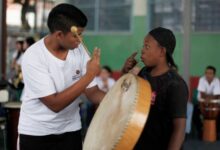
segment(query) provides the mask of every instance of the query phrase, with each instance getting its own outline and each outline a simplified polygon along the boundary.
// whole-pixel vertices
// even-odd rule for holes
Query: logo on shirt
[[[76,74],[80,74],[80,70],[76,70]]]
[[[72,79],[73,81],[79,79],[81,77],[81,73],[80,70],[76,70],[76,71],[72,77]]]
[[[153,91],[152,94],[151,101],[151,105],[154,105],[156,100],[156,94],[157,96],[156,91]]]

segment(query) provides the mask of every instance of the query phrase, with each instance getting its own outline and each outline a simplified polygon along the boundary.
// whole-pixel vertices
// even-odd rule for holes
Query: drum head
[[[149,112],[150,106],[151,94],[151,90],[150,86],[148,82],[138,77],[131,74],[127,74],[120,78],[112,88],[106,95],[100,104],[94,116],[87,133],[85,139],[83,147],[84,150],[100,150],[123,149],[133,149],[143,129]]]

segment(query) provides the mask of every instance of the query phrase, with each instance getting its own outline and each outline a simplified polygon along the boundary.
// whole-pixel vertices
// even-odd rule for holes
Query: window
[[[132,6],[132,0],[81,0],[75,0],[73,1],[68,1],[70,2],[81,9],[86,15],[87,16],[89,21],[88,22],[87,30],[89,31],[100,32],[110,32],[115,31],[126,32],[130,31],[131,27]]]
[[[193,18],[193,25],[195,31],[207,31],[209,32],[220,31],[220,1],[218,0],[194,0],[193,11],[194,14],[192,20]]]
[[[168,28],[174,31],[181,32],[183,29],[183,19],[182,15],[183,15],[184,8],[183,4],[184,0],[149,0],[148,7],[150,18],[150,28],[161,26]],[[220,1],[218,0],[192,0],[191,2],[191,6],[192,10],[191,17],[192,31],[205,32],[213,32],[220,31]]]
[[[183,5],[182,0],[177,1],[175,0],[149,0],[149,6],[148,6],[150,13],[149,11],[150,17],[150,28],[154,28],[160,26],[168,28],[174,31],[181,31],[182,29],[182,19]]]

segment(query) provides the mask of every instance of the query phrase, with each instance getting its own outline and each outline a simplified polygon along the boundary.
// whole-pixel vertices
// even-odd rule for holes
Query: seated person
[[[220,82],[218,78],[216,77],[215,76],[216,72],[216,68],[212,66],[208,66],[206,69],[205,74],[205,76],[201,77],[199,81],[198,88],[198,100],[202,98],[203,99],[209,100],[213,99],[217,99],[220,98]]]
[[[101,71],[99,77],[97,77],[97,82],[99,89],[105,92],[106,92],[114,85],[115,81],[112,77],[111,79],[112,72],[111,68],[108,66],[103,66]]]
[[[220,97],[220,82],[218,78],[216,77],[215,76],[216,72],[216,68],[212,66],[207,66],[205,73],[205,76],[201,77],[199,81],[198,88],[198,100],[203,99],[207,100],[219,99]],[[220,117],[218,117],[217,120],[217,136],[218,140],[220,136],[220,126],[219,128],[220,121]]]

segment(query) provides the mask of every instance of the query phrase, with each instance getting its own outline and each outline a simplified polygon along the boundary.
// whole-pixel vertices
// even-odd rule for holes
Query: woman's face
[[[25,40],[24,42],[24,49],[26,50],[29,46],[27,42]]]
[[[16,48],[18,51],[22,51],[23,49],[23,43],[19,42],[16,42]]]
[[[141,55],[141,59],[144,64],[148,67],[153,67],[157,65],[162,53],[160,52],[162,52],[162,48],[154,38],[149,34],[145,37],[142,50]]]

